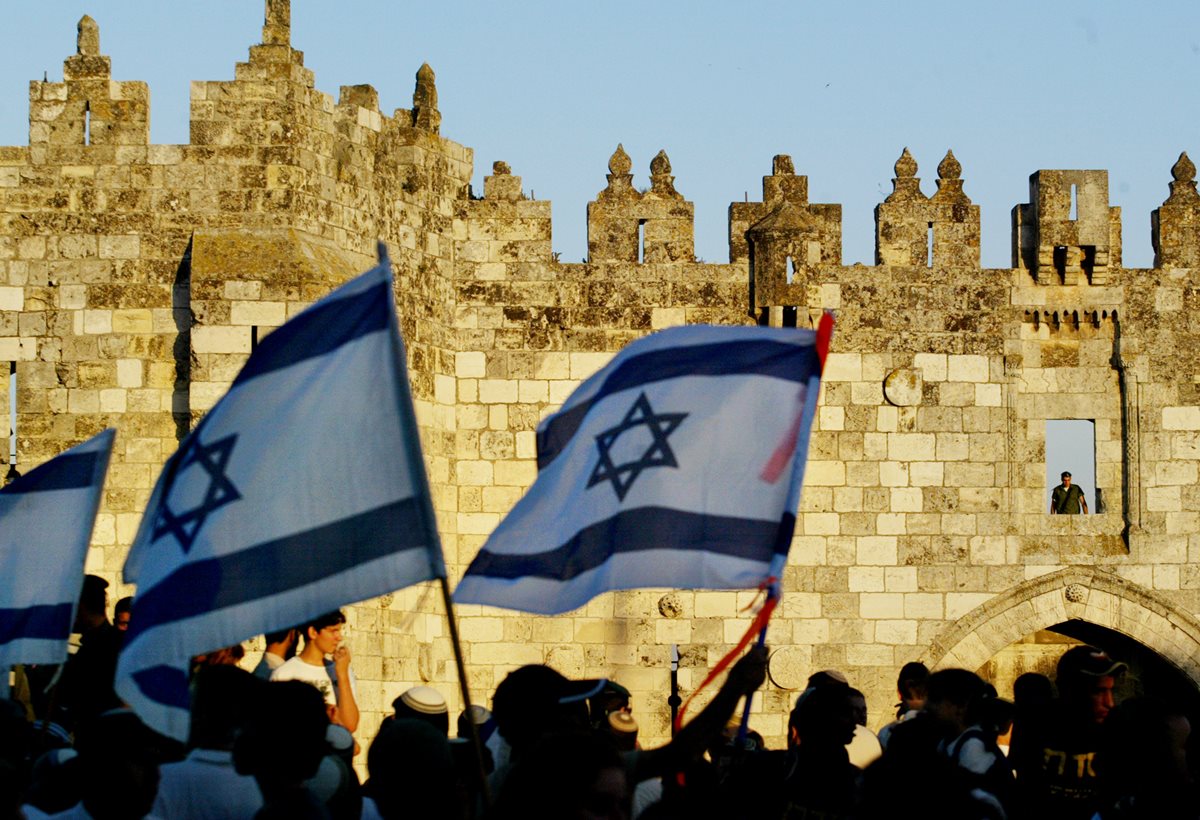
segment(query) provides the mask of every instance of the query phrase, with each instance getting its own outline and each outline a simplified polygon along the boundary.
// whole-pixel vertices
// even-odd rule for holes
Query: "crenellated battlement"
[[[86,14],[78,23],[77,52],[64,61],[62,84],[35,80],[30,83],[29,142],[34,163],[46,158],[44,147],[90,146],[105,147],[145,145],[149,144],[149,89],[145,82],[114,82],[111,78],[111,59],[100,53],[100,36],[97,22]]]
[[[177,196],[172,207],[261,214],[283,206],[323,234],[348,234],[335,212],[363,228],[375,221],[379,205],[395,193],[417,193],[423,174],[405,168],[409,161],[443,153],[448,174],[461,183],[448,191],[450,201],[469,200],[470,152],[440,137],[441,121],[434,71],[426,64],[417,71],[412,107],[384,114],[370,85],[343,86],[336,100],[315,88],[315,78],[291,43],[289,4],[275,0],[266,3],[261,43],[250,47],[248,61],[236,63],[233,80],[192,83],[190,143],[181,147],[149,145],[149,92],[145,82],[112,80],[110,57],[101,54],[99,25],[87,15],[79,21],[77,53],[65,59],[63,82],[30,82],[29,165],[109,165],[102,177],[124,177],[152,155],[163,175],[189,180],[188,204]],[[1107,171],[1040,170],[1030,176],[1030,201],[1012,209],[1013,269],[1025,271],[1037,284],[1104,285],[1121,265],[1120,207],[1109,205]],[[752,246],[758,246],[750,303],[755,308],[789,299],[786,287],[813,268],[841,265],[841,207],[807,202],[808,177],[796,174],[790,157],[779,155],[764,182],[762,202],[732,202],[729,211],[730,264],[752,264]],[[935,193],[922,192],[915,159],[906,148],[894,166],[893,191],[876,208],[876,266],[979,269],[980,211],[965,190],[962,165],[950,150],[938,165]],[[634,188],[631,160],[620,145],[609,160],[607,184],[587,207],[589,263],[681,264],[694,263],[694,206],[679,192],[665,149],[651,160],[648,188]],[[1178,267],[1200,257],[1200,195],[1196,195],[1194,167],[1183,153],[1172,171],[1171,195],[1151,217],[1156,267]],[[484,200],[509,197],[509,193],[484,190]],[[221,192],[192,194],[208,186]],[[215,180],[197,185],[197,176]]]
[[[607,185],[587,207],[588,243],[588,261],[598,263],[618,262],[649,263],[694,262],[694,206],[675,189],[670,161],[665,150],[661,150],[650,163],[651,187],[643,192],[633,187],[632,161],[619,144],[608,163]]]

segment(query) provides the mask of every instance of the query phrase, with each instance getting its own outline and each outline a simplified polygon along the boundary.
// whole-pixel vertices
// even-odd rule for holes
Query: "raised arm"
[[[665,775],[678,770],[690,760],[700,756],[713,738],[723,731],[742,697],[750,695],[762,685],[766,677],[767,648],[755,646],[733,666],[715,697],[697,716],[684,726],[666,746],[639,752],[634,771],[635,782]]]

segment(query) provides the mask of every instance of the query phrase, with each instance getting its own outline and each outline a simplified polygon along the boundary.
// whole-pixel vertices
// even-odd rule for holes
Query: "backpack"
[[[960,771],[974,781],[973,786],[987,792],[993,796],[1008,810],[1012,807],[1015,788],[1015,780],[1011,763],[996,742],[995,738],[978,727],[972,727],[961,734],[947,749],[947,756]],[[993,762],[986,772],[979,774],[970,771],[962,766],[961,755],[966,742],[972,739],[976,739],[982,742],[986,750],[992,754]]]

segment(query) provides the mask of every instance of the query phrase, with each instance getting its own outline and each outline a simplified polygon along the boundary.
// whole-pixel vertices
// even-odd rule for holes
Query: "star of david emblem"
[[[619,424],[601,432],[595,437],[599,454],[599,461],[592,473],[587,484],[587,489],[604,482],[610,482],[619,500],[623,501],[632,486],[644,470],[654,467],[679,467],[675,456],[668,443],[668,438],[687,417],[688,413],[655,413],[651,406],[645,393],[641,393]],[[640,457],[618,463],[614,460],[614,449],[622,435],[641,427],[646,428],[652,439]]]
[[[232,434],[209,444],[201,443],[198,429],[193,436],[164,488],[156,515],[152,541],[156,541],[165,535],[173,535],[186,555],[189,551],[209,515],[224,506],[243,497],[227,476],[226,468],[238,436]],[[181,484],[189,490],[203,486],[203,496],[197,503],[184,499],[172,499],[175,489],[181,486],[180,477],[193,465],[204,472],[204,476],[194,476]]]

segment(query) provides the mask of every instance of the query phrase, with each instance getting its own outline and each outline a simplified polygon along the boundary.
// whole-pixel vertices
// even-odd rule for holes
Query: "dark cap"
[[[86,591],[106,591],[110,585],[108,581],[102,577],[91,574],[84,575],[83,588]]]
[[[1117,675],[1128,669],[1127,664],[1113,659],[1102,649],[1088,645],[1080,645],[1067,650],[1060,658],[1057,665],[1057,677],[1060,688],[1065,684],[1069,685],[1078,681],[1082,678],[1098,678]]]
[[[511,672],[497,688],[494,698],[493,710],[498,716],[510,700],[532,708],[550,708],[580,703],[601,693],[609,681],[604,679],[571,680],[549,667],[542,665],[527,665]]]
[[[1072,475],[1069,471],[1065,471],[1061,473],[1060,478],[1072,477]]]

